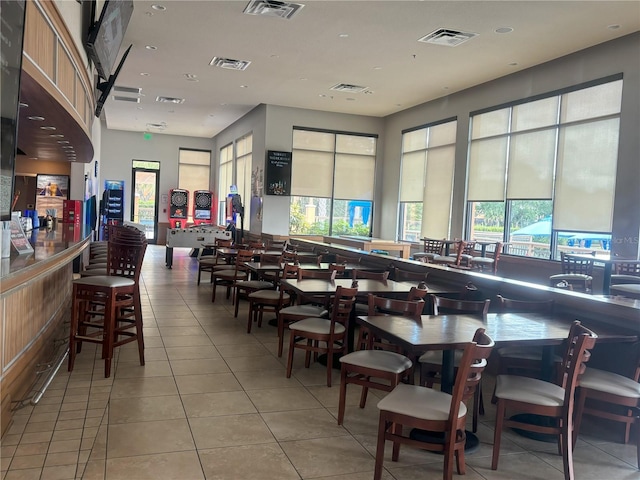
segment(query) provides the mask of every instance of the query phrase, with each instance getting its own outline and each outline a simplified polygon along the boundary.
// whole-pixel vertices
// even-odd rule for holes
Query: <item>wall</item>
[[[638,235],[640,227],[640,211],[637,207],[640,203],[640,164],[639,160],[640,144],[638,129],[640,119],[640,33],[636,33],[555,60],[412,108],[386,118],[385,133],[385,147],[383,155],[384,177],[382,200],[382,216],[386,221],[379,223],[381,238],[395,238],[397,230],[397,208],[399,185],[401,140],[401,131],[405,129],[452,117],[458,117],[458,128],[456,150],[456,172],[454,182],[454,195],[451,237],[461,236],[464,223],[466,171],[469,113],[475,111],[579,84],[622,72],[624,76],[623,98],[616,193],[613,223],[613,251],[623,257],[634,257],[638,255]]]
[[[384,121],[378,118],[270,105],[261,105],[226,129],[215,137],[217,153],[221,147],[253,130],[253,170],[258,166],[264,168],[267,150],[292,151],[292,132],[294,126],[345,132],[374,134],[379,136],[377,145],[378,151],[376,179],[376,198],[380,198],[382,190],[380,155],[384,146],[383,129]],[[255,225],[252,218],[251,233],[265,233],[277,235],[289,235],[289,215],[290,197],[263,195],[263,215],[261,225]],[[376,236],[375,226],[380,224],[380,208],[374,205],[374,236]],[[216,165],[218,159],[216,154]]]
[[[154,134],[150,140],[145,140],[142,132],[132,132],[116,130],[110,130],[103,126],[101,131],[100,176],[100,183],[98,187],[98,197],[102,195],[105,180],[125,180],[125,200],[124,207],[125,219],[130,219],[131,203],[132,160],[155,161],[161,162],[159,186],[159,195],[166,194],[173,188],[177,188],[178,180],[178,162],[179,148],[189,148],[214,151],[212,139],[158,134]],[[159,222],[168,222],[168,204],[159,204]]]

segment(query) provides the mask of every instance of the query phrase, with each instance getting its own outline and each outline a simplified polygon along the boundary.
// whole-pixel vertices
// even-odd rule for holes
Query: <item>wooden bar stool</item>
[[[142,237],[125,236],[121,237],[110,235],[107,275],[100,275],[81,278],[73,282],[72,307],[70,334],[68,371],[73,370],[76,355],[85,341],[102,345],[102,357],[105,362],[105,378],[109,377],[111,372],[111,363],[114,348],[133,341],[137,341],[139,350],[140,364],[144,365],[144,345],[142,329],[142,318],[139,288],[139,276],[147,244],[146,240]]]

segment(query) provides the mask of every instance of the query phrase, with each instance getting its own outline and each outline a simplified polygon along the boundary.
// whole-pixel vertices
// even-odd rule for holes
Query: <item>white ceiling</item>
[[[114,101],[111,95],[104,107],[107,128],[211,138],[260,103],[381,117],[636,31],[640,30],[640,1],[622,1],[301,1],[305,5],[291,20],[242,14],[249,1],[135,0],[134,12],[121,49],[134,44],[115,85],[143,88],[139,104]],[[479,34],[475,38],[455,47],[419,43],[418,39],[440,27]],[[252,62],[245,71],[226,70],[208,65],[215,56]],[[343,93],[329,90],[339,82],[368,87],[371,93]],[[184,103],[177,105],[156,102],[158,96],[185,98]],[[513,33],[500,34],[494,31],[503,27],[512,27]],[[196,75],[198,82],[188,81],[184,74]],[[151,5],[163,5],[167,10],[157,11]],[[147,124],[167,125],[159,130]]]

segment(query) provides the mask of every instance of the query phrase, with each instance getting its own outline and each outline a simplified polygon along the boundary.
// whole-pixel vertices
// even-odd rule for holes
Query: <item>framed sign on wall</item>
[[[291,195],[291,172],[292,152],[268,151],[266,162],[266,195],[276,195],[287,196]]]

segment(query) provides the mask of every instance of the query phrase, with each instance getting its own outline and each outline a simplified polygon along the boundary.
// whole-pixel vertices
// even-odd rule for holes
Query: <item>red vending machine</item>
[[[189,194],[188,190],[180,189],[173,189],[169,191],[170,204],[169,221],[171,229],[180,228],[184,228],[188,219],[189,205]]]
[[[192,215],[195,225],[206,224],[212,224],[213,220],[215,217],[214,213],[213,192],[206,190],[195,190],[193,196],[193,211]]]

